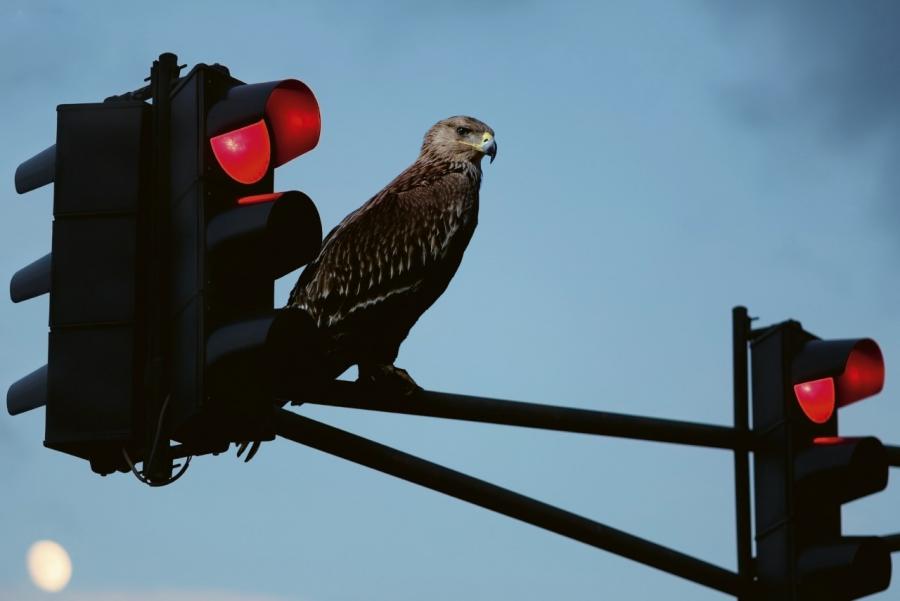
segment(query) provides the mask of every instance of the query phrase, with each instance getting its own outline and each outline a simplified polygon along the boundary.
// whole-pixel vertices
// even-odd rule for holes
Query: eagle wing
[[[421,179],[419,185],[400,185],[402,180],[394,182],[360,208],[346,217],[326,238],[318,258],[305,269],[291,295],[288,305],[305,310],[323,327],[331,328],[348,317],[419,291],[444,270],[437,268],[447,257],[461,228],[471,225],[461,249],[466,245],[474,227],[475,212],[466,210],[477,206],[477,187],[473,189],[464,174],[451,172],[434,179]],[[434,298],[441,293],[458,265],[458,258],[455,263]],[[421,308],[422,312],[435,299],[429,299]],[[410,325],[418,318],[416,313]]]

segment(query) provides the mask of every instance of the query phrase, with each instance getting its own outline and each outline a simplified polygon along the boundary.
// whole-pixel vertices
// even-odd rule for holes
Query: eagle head
[[[466,116],[455,116],[440,121],[430,128],[424,138],[421,153],[422,157],[447,160],[453,162],[467,161],[478,164],[485,155],[489,156],[492,163],[497,153],[497,146],[492,128],[475,118]]]

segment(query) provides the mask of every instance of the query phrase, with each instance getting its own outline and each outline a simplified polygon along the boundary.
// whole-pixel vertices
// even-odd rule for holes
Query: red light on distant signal
[[[876,394],[882,390],[884,382],[885,372],[883,358],[877,343],[870,339],[863,339],[850,352],[844,371],[837,379],[837,398],[841,407]]]
[[[833,379],[829,377],[800,383],[793,386],[795,395],[802,409],[809,419],[818,424],[826,423],[833,414],[835,407],[835,388]]]
[[[214,155],[222,169],[233,179],[243,184],[254,184],[263,178],[268,170],[271,156],[271,147],[268,129],[263,119],[255,123],[215,136],[210,141]]]
[[[273,193],[247,196],[239,198],[237,202],[240,205],[248,205],[269,202],[275,201],[283,195],[282,191],[277,193]]]

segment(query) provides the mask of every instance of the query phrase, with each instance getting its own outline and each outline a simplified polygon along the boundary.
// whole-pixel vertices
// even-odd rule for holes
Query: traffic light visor
[[[308,196],[298,191],[248,196],[238,199],[236,207],[215,217],[210,221],[207,232],[207,245],[210,256],[210,267],[215,273],[235,272],[248,269],[253,273],[267,273],[270,278],[278,278],[316,258],[321,247],[322,237],[321,220],[313,202]]]
[[[841,406],[849,404],[876,394],[882,390],[885,376],[883,357],[877,344],[871,339],[860,340],[850,353],[843,373],[837,379],[837,396]]]
[[[318,104],[314,96],[307,86],[296,80],[287,80],[272,91],[266,105],[266,116],[272,130],[275,141],[275,167],[279,166],[309,151],[317,145],[321,129],[321,120]]]

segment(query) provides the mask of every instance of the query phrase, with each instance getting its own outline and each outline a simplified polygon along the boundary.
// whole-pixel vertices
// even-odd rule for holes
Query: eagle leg
[[[368,364],[364,363],[359,365],[359,376],[357,381],[361,384],[372,388],[379,393],[396,394],[403,396],[410,396],[423,390],[404,369],[388,364]]]

